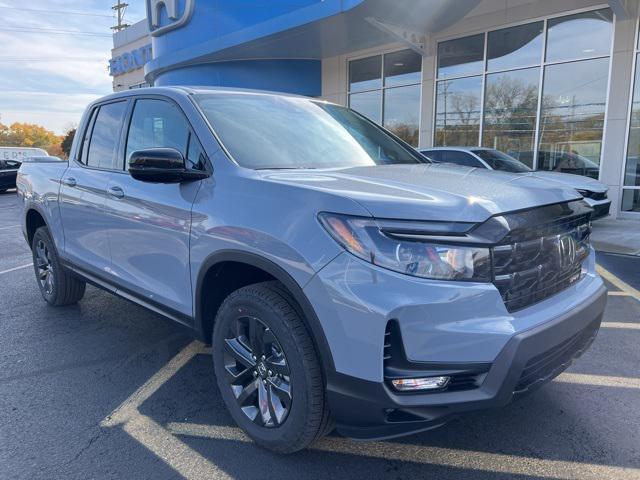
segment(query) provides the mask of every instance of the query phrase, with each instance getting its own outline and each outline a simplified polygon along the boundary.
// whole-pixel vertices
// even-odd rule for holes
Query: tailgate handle
[[[124,196],[124,192],[121,187],[117,186],[112,186],[107,189],[109,195],[110,195],[117,198],[123,198]]]
[[[75,187],[77,184],[77,182],[75,178],[71,177],[68,177],[63,179],[63,183],[68,186],[71,187]]]

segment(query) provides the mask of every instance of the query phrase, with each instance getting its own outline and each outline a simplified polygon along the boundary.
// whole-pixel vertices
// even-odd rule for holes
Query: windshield
[[[486,162],[492,169],[502,171],[517,173],[531,172],[532,171],[528,166],[512,157],[497,150],[475,150],[472,152]]]
[[[389,134],[349,109],[335,105],[303,98],[251,93],[197,94],[195,99],[223,144],[237,163],[245,168],[260,169],[335,168],[360,166],[428,163],[427,159],[395,139]]]

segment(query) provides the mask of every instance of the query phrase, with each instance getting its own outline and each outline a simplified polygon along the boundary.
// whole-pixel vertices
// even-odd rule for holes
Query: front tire
[[[330,420],[321,368],[315,348],[306,327],[291,298],[278,282],[265,282],[241,288],[233,293],[222,303],[215,320],[212,340],[215,375],[222,397],[234,420],[258,445],[278,453],[291,453],[305,448],[325,434],[329,428]]]
[[[86,283],[78,278],[70,271],[62,265],[47,227],[39,227],[33,236],[32,247],[33,263],[37,282],[44,300],[52,306],[63,306],[77,303],[84,296]]]

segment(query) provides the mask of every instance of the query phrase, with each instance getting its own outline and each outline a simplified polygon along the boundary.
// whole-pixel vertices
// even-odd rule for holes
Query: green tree
[[[61,148],[66,158],[68,158],[69,157],[73,141],[74,138],[76,133],[76,128],[71,128],[66,134],[63,139],[61,143]]]
[[[63,154],[61,147],[62,137],[47,129],[40,125],[16,122],[8,126],[0,123],[0,146],[21,147],[32,147],[45,149],[50,154],[59,156]]]

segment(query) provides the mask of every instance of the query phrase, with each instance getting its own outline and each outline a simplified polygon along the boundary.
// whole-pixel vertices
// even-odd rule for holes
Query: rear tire
[[[215,375],[222,397],[233,419],[258,445],[278,453],[291,453],[305,448],[327,433],[331,424],[321,367],[315,347],[295,304],[278,282],[273,281],[246,286],[230,294],[220,308],[215,320],[212,339]]]
[[[68,269],[63,266],[58,256],[56,248],[47,228],[43,226],[37,229],[32,240],[32,246],[33,264],[37,282],[44,300],[51,306],[61,306],[74,304],[81,300],[85,292],[86,283],[78,278]]]

